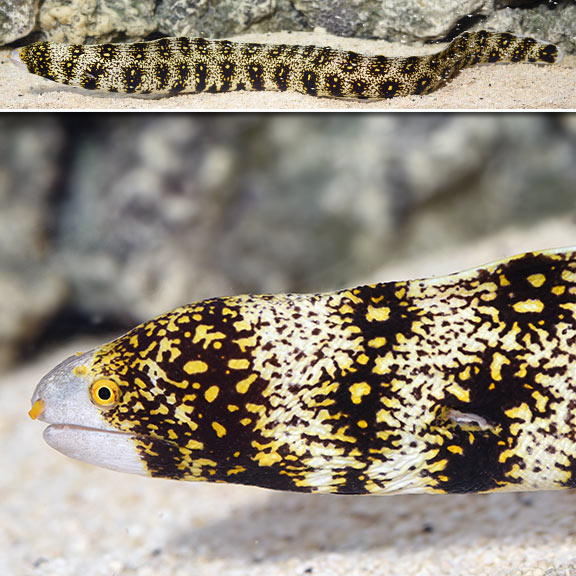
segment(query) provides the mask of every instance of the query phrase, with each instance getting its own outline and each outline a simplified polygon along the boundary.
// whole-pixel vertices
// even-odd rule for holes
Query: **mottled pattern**
[[[442,86],[462,69],[473,64],[491,62],[529,62],[552,63],[559,58],[557,46],[506,33],[465,32],[442,51],[432,55],[402,58],[367,55],[325,47],[290,45],[268,45],[196,38],[167,38],[154,41],[131,44],[75,45],[41,42],[22,48],[18,54],[30,72],[58,82],[88,89],[133,94],[152,94],[165,95],[183,92],[225,92],[237,90],[272,90],[300,92],[308,95],[338,98],[378,99],[430,93]]]
[[[565,250],[521,255],[490,266],[442,278],[372,285],[326,294],[244,296],[212,299],[177,309],[140,326],[97,350],[89,370],[92,378],[113,377],[121,386],[121,400],[102,414],[116,429],[135,432],[138,450],[150,475],[186,480],[203,480],[249,484],[283,490],[347,493],[432,492],[484,492],[506,490],[552,489],[576,486],[576,251]]]

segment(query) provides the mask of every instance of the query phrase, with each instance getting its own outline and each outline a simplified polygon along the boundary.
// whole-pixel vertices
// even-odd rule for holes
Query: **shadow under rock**
[[[273,494],[264,504],[238,509],[229,517],[177,535],[170,544],[180,556],[198,555],[214,559],[235,558],[254,563],[285,560],[293,557],[306,558],[328,553],[393,549],[398,553],[413,553],[418,550],[431,549],[437,550],[454,545],[470,546],[481,545],[487,541],[535,543],[542,544],[547,538],[568,537],[576,534],[576,491],[561,492],[472,495],[416,495],[377,497],[288,494]]]

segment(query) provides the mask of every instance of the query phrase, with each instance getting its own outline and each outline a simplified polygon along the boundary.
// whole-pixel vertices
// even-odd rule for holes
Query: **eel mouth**
[[[69,457],[101,467],[116,471],[148,476],[149,473],[134,441],[141,436],[126,432],[93,428],[74,424],[60,423],[51,423],[43,432],[44,440],[54,449]]]

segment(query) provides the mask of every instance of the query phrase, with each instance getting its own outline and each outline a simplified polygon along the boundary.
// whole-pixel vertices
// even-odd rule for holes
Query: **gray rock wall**
[[[344,286],[390,262],[483,238],[512,226],[530,226],[551,216],[574,213],[576,206],[576,123],[572,115],[291,115],[287,116],[235,115],[100,115],[12,116],[0,119],[0,291],[0,366],[17,356],[30,343],[61,325],[62,314],[78,319],[76,329],[90,329],[91,321],[124,328],[185,302],[225,293],[321,290]]]
[[[214,0],[41,0],[36,20],[36,36],[58,41],[83,42],[125,41],[144,38],[154,32],[160,35],[222,37],[248,32],[261,32],[283,30],[312,30],[319,26],[336,35],[381,38],[391,41],[422,42],[442,39],[472,25],[533,35],[560,44],[567,53],[576,52],[576,7],[573,0],[536,1],[499,0],[368,0]],[[25,36],[30,32],[37,3],[33,0],[0,0],[0,43],[6,43]]]

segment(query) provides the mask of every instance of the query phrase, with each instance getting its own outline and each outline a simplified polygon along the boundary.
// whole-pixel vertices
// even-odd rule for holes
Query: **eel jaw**
[[[139,454],[134,441],[136,435],[117,431],[111,431],[70,424],[61,424],[55,423],[48,426],[43,433],[44,440],[54,449],[69,457],[111,470],[146,476],[150,475]]]

